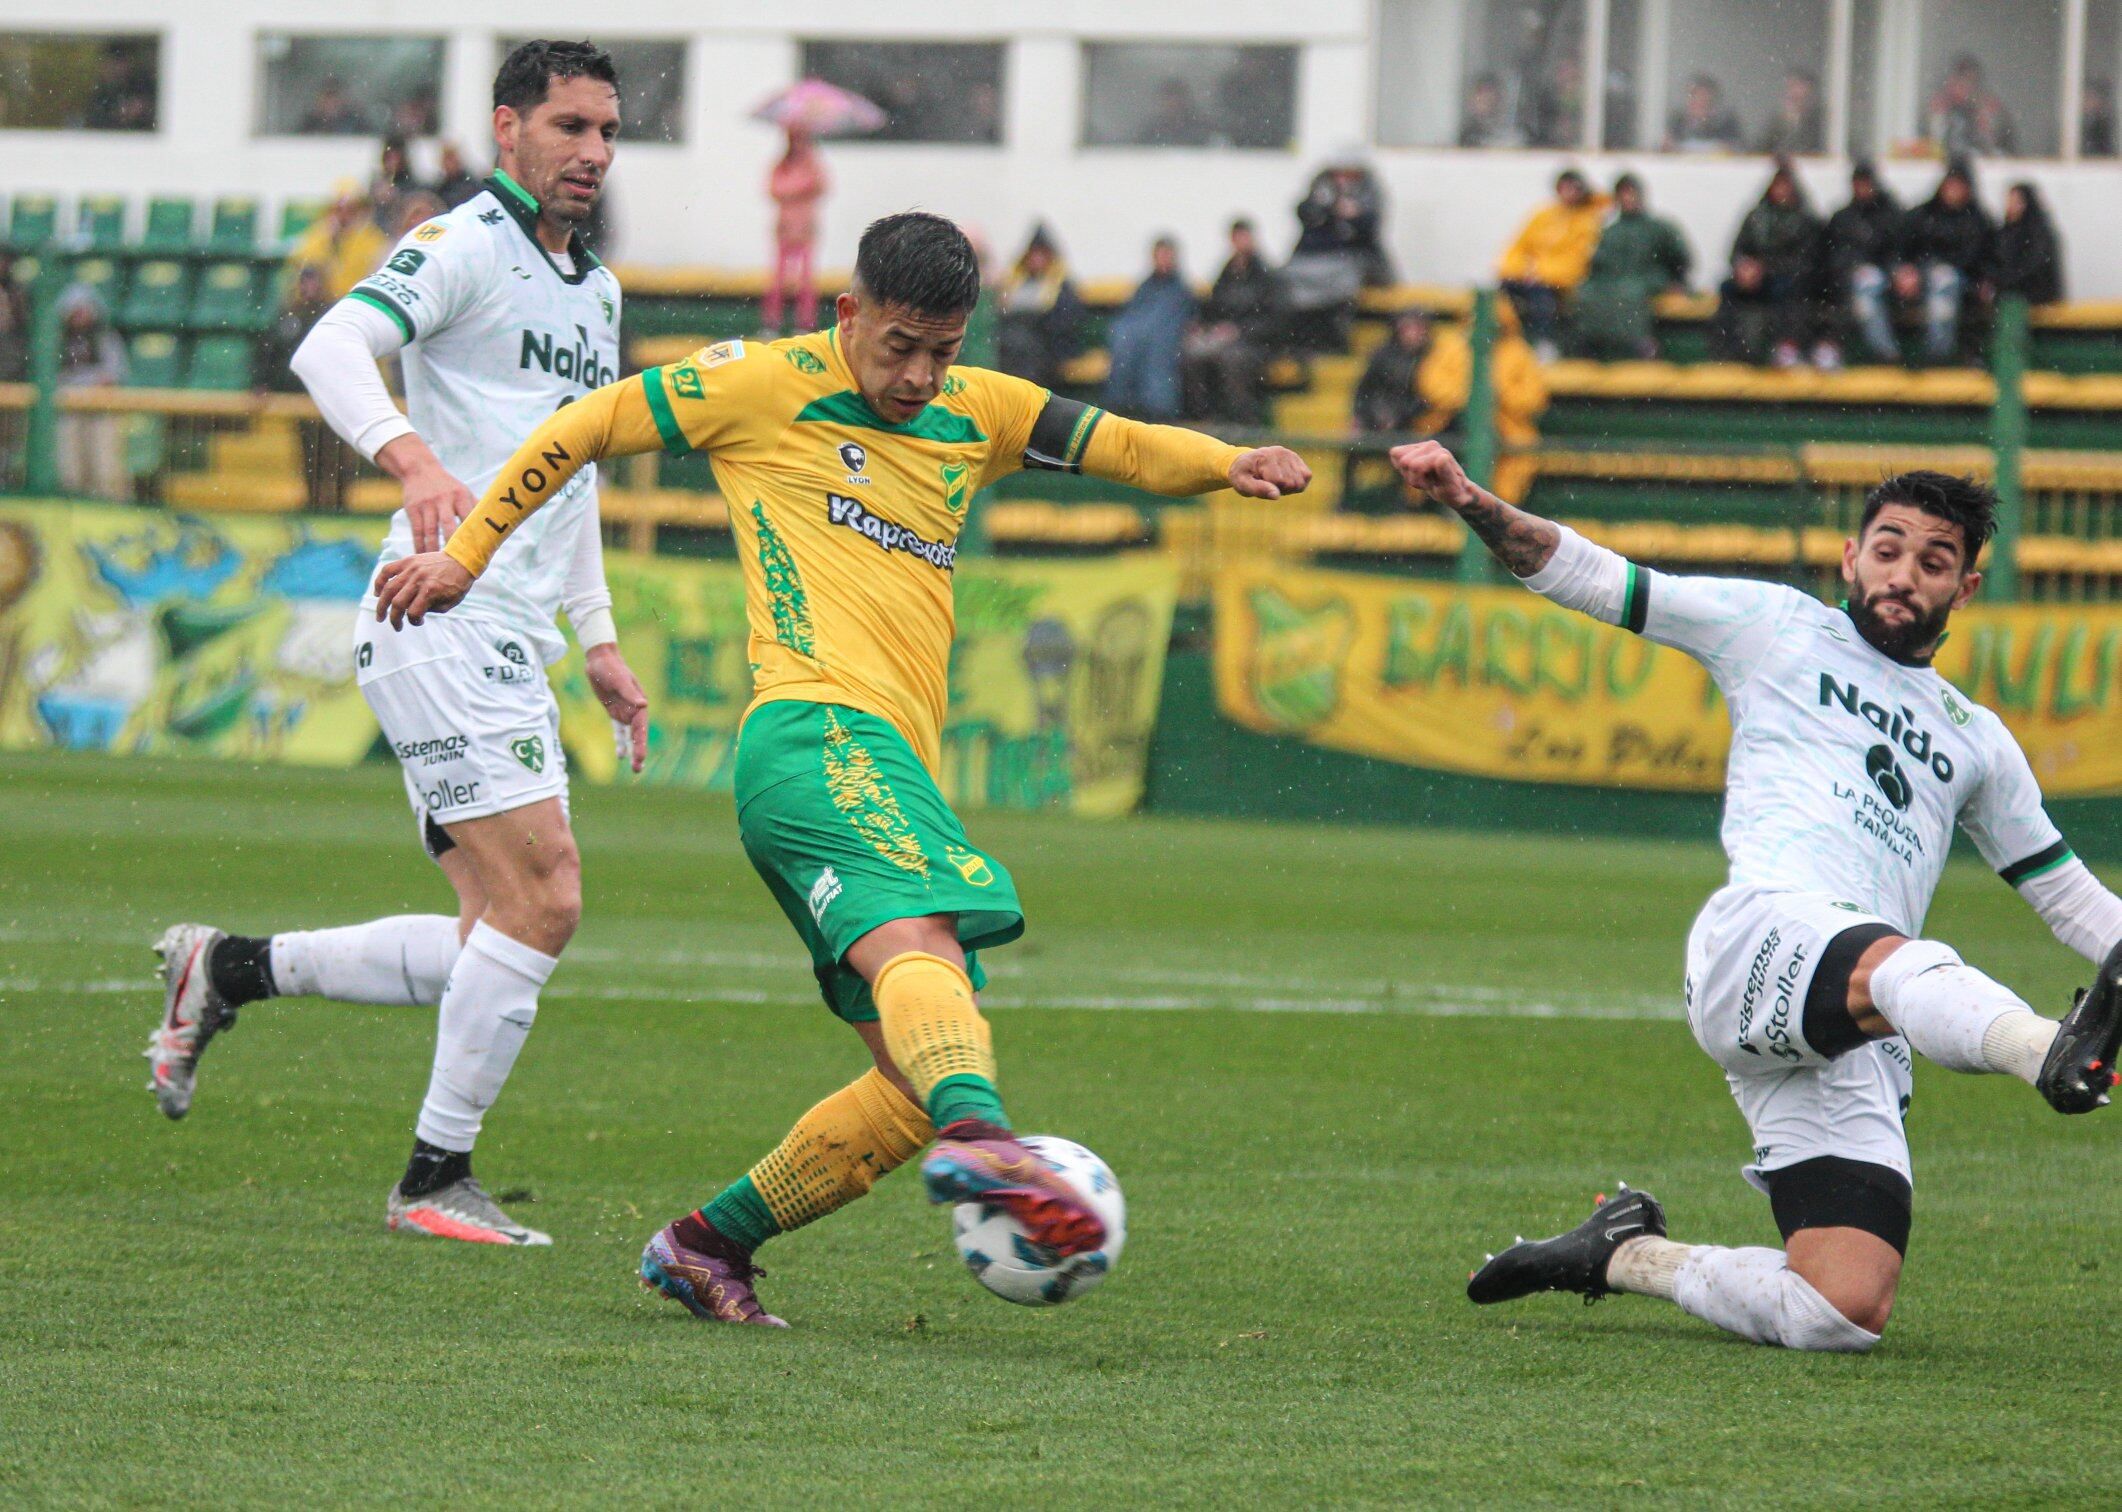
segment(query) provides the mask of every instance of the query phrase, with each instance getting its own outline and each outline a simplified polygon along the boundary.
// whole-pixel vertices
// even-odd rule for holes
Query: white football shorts
[[[1765,1174],[1824,1155],[1885,1166],[1913,1180],[1904,1122],[1912,1090],[1912,1052],[1899,1036],[1869,1041],[1829,1060],[1807,1043],[1802,1032],[1806,998],[1822,956],[1834,938],[1855,927],[1894,928],[1858,906],[1821,894],[1729,886],[1712,896],[1697,918],[1688,939],[1685,995],[1690,1025],[1700,1045],[1725,1071],[1730,1089],[1752,1131],[1753,1157],[1742,1174],[1765,1193]]]
[[[567,798],[567,767],[559,736],[559,713],[544,668],[530,639],[491,622],[439,614],[396,630],[364,611],[357,620],[354,650],[357,682],[401,765],[407,793],[430,855],[448,849],[441,826],[511,811],[551,797]]]

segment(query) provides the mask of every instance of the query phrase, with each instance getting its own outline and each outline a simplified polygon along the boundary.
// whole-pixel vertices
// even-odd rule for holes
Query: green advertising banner
[[[191,515],[119,507],[0,503],[0,745],[348,766],[366,757],[379,738],[375,720],[352,680],[352,622],[382,535],[382,521]],[[956,573],[959,635],[952,653],[952,700],[943,740],[943,787],[964,806],[1065,807],[1093,816],[1124,813],[1140,802],[1176,588],[1167,562],[1141,557],[1066,564],[964,562]],[[648,780],[726,790],[736,726],[750,695],[741,573],[735,564],[609,553],[606,562],[622,644],[653,704]],[[573,769],[586,781],[612,781],[620,771],[609,726],[573,655],[552,670]]]

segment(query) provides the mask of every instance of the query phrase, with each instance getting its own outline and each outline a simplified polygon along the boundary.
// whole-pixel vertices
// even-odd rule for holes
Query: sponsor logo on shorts
[[[966,883],[975,887],[988,887],[993,881],[993,873],[986,859],[978,853],[964,847],[946,846],[945,858],[960,874]]]
[[[545,767],[546,751],[543,737],[532,735],[510,740],[509,750],[523,766],[535,773],[542,773]]]
[[[412,742],[395,742],[393,748],[401,762],[425,767],[461,759],[469,752],[469,738],[458,733],[443,737]]]
[[[477,782],[459,783],[441,779],[432,789],[422,788],[421,799],[423,807],[431,813],[462,807],[477,801],[481,784]]]
[[[826,497],[830,522],[867,537],[885,553],[902,552],[913,556],[947,573],[955,567],[956,546],[927,540],[912,529],[884,519],[870,511],[861,501],[829,492]]]
[[[1774,974],[1768,1015],[1762,1034],[1770,1055],[1793,1063],[1803,1058],[1793,1042],[1792,1021],[1798,983],[1810,954],[1804,943],[1794,945],[1783,968]],[[1742,996],[1737,1037],[1738,1048],[1757,1057],[1763,1051],[1752,1042],[1752,1028],[1758,1003],[1771,988],[1770,969],[1783,942],[1780,927],[1771,929],[1757,949],[1751,962]]]
[[[510,684],[530,681],[538,675],[538,670],[532,667],[522,646],[514,640],[497,643],[496,651],[509,664],[501,666],[488,665],[481,669],[489,682]]]
[[[809,892],[809,907],[815,921],[822,927],[824,911],[842,894],[843,885],[832,867],[827,866],[820,873]]]

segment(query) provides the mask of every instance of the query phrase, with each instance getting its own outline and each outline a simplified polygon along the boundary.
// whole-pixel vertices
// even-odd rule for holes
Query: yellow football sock
[[[963,968],[929,953],[909,952],[887,961],[872,984],[885,1043],[893,1061],[926,1105],[929,1116],[938,1128],[968,1116],[1008,1127],[995,1086],[996,1071],[989,1026],[975,1004],[971,983]]]
[[[907,1161],[931,1140],[935,1132],[926,1115],[875,1068],[815,1105],[796,1122],[777,1148],[750,1170],[749,1179],[780,1231],[792,1231],[863,1196],[880,1177]]]

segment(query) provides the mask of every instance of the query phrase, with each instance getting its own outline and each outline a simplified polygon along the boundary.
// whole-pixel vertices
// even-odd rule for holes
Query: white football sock
[[[1673,1301],[1675,1293],[1675,1279],[1682,1264],[1694,1254],[1696,1247],[1675,1242],[1658,1236],[1642,1235],[1622,1242],[1609,1261],[1605,1278],[1607,1285],[1616,1291]]]
[[[1950,946],[1931,940],[1915,940],[1896,949],[1872,974],[1869,992],[1879,1011],[1912,1048],[1937,1064],[1955,1071],[2020,1075],[2029,1037],[2020,1034],[2000,1045],[2002,1060],[1993,1060],[1986,1049],[1990,1029],[2006,1014],[2032,1015],[2032,1010],[2016,994],[1964,962]]]
[[[537,1012],[539,992],[557,965],[557,959],[500,933],[482,920],[475,925],[450,973],[440,1004],[438,1036],[431,1080],[416,1127],[419,1139],[454,1152],[470,1152],[479,1133],[484,1113],[495,1102],[521,1050]]]
[[[457,919],[438,915],[393,916],[347,927],[276,934],[270,940],[270,963],[275,992],[289,996],[319,996],[347,1003],[389,1005],[435,1005],[440,1001],[450,968],[460,949]]]
[[[2016,1076],[2030,1084],[2035,1083],[2060,1028],[2059,1023],[2029,1011],[2025,1013],[2007,1013],[1996,1018],[1985,1032],[1982,1048],[1985,1063],[1995,1072]]]
[[[1674,1281],[1673,1301],[1689,1314],[1753,1341],[1800,1350],[1861,1353],[1875,1347],[1880,1336],[1861,1328],[1838,1312],[1810,1283],[1788,1268],[1785,1252],[1759,1247],[1732,1248],[1704,1246],[1695,1247],[1679,1268]]]

